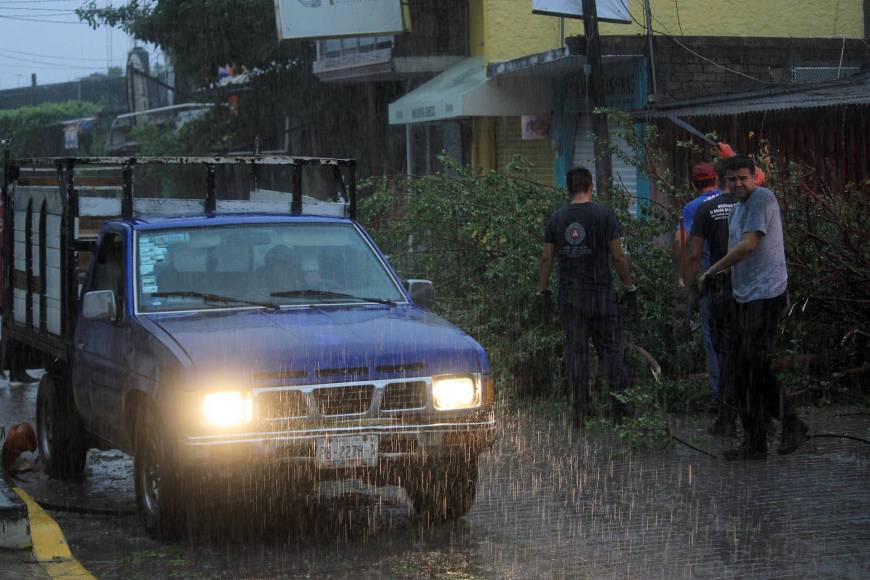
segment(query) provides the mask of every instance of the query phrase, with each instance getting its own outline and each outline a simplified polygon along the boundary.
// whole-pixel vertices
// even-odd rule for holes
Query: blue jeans
[[[704,296],[700,302],[700,307],[702,327],[702,331],[707,358],[706,364],[712,395],[713,403],[717,402],[719,398],[719,385],[720,373],[717,353],[713,342],[710,323],[710,316],[711,300],[709,296]]]

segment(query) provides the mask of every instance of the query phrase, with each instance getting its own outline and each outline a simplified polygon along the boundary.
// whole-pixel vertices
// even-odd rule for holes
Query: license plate
[[[339,468],[377,465],[378,435],[361,435],[359,436],[349,436],[318,439],[316,447],[316,459],[319,467],[328,468]]]

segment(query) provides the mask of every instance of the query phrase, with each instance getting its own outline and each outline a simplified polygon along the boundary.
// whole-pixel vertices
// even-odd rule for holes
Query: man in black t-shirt
[[[593,202],[592,175],[588,169],[577,167],[567,173],[567,183],[572,202],[550,216],[546,229],[539,278],[539,295],[546,299],[549,292],[548,285],[555,255],[559,262],[558,303],[565,336],[565,357],[569,386],[569,401],[575,426],[582,426],[589,407],[587,356],[590,335],[603,364],[611,393],[624,391],[628,382],[628,373],[624,358],[623,318],[611,282],[611,260],[615,265],[624,287],[625,296],[633,298],[636,288],[632,282],[628,261],[621,244],[621,228],[611,208]],[[618,421],[625,413],[625,407],[613,399],[614,420]]]
[[[735,422],[737,417],[733,378],[727,363],[726,328],[728,317],[728,310],[732,294],[729,273],[714,277],[707,290],[707,294],[703,299],[708,301],[710,332],[719,367],[718,417],[708,432],[713,435],[732,435],[736,433]],[[719,195],[704,202],[696,210],[690,235],[690,256],[684,280],[695,280],[698,274],[705,247],[709,249],[709,263],[704,265],[705,269],[722,258],[728,251],[728,219],[732,208],[737,202],[736,196],[726,190]]]

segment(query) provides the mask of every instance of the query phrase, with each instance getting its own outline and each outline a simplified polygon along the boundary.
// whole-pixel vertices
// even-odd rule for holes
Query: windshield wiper
[[[395,301],[384,298],[361,297],[350,294],[324,290],[307,289],[303,290],[294,290],[274,292],[269,296],[278,297],[313,297],[326,298],[349,299],[365,302],[370,302],[392,306],[396,306]]]
[[[166,291],[150,293],[149,295],[153,297],[179,297],[200,298],[206,302],[237,303],[268,308],[274,310],[280,310],[280,306],[275,303],[263,301],[255,301],[225,296],[204,292],[188,290],[182,290],[180,291]]]

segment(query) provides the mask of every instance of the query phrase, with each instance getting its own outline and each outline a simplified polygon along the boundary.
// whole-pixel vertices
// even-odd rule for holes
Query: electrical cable
[[[675,11],[677,20],[677,23],[680,31],[680,35],[684,37],[684,33],[682,28],[680,15],[678,3],[678,0],[674,0]]]
[[[724,70],[744,77],[762,84],[771,85],[778,85],[778,83],[771,81],[766,81],[728,67],[717,62],[691,49],[677,39],[673,34],[668,31],[666,26],[659,18],[654,15],[652,16],[666,31],[657,30],[651,26],[649,28],[634,17],[628,9],[625,0],[620,0],[623,6],[628,12],[633,21],[644,30],[648,30],[652,32],[669,38],[679,46],[693,55],[715,66]]]
[[[0,53],[8,53],[18,55],[66,61],[85,62],[83,61],[106,63],[106,58],[95,58],[59,56],[36,53],[25,52],[2,48],[0,48]],[[122,59],[120,60],[116,60],[113,62],[123,63],[126,61]]]
[[[708,451],[702,449],[693,445],[682,439],[670,433],[670,438],[679,443],[695,451],[714,459],[720,459],[718,456]]]
[[[823,432],[821,433],[816,433],[808,436],[809,439],[816,438],[838,438],[851,440],[864,443],[870,445],[870,440],[855,436],[843,434],[831,433]]]
[[[74,14],[77,11],[75,10],[56,8],[27,7],[19,7],[9,6],[3,8],[6,10],[11,10],[27,12],[31,12],[35,11],[40,12],[52,12],[58,15]]]
[[[103,67],[91,66],[79,66],[60,63],[43,62],[24,59],[20,59],[0,54],[0,59],[4,59],[20,63],[34,63],[32,64],[3,64],[4,67],[20,68],[27,69],[62,70],[68,70],[72,69],[88,71],[95,71]]]
[[[16,16],[0,15],[0,18],[27,22],[48,23],[59,24],[82,25],[87,25],[87,22],[77,21],[71,21],[51,20],[47,19],[33,18],[21,16]]]

